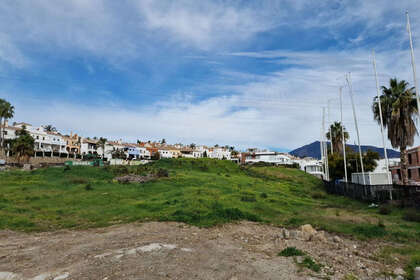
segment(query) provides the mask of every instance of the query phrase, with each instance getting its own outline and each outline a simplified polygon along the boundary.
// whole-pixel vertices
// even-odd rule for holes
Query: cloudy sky
[[[85,136],[102,136],[112,139],[122,138],[127,141],[165,139],[170,142],[232,145],[241,148],[252,146],[287,151],[319,139],[323,108],[330,100],[330,121],[340,119],[338,96],[340,86],[345,86],[345,73],[351,72],[362,143],[380,145],[380,131],[371,114],[371,102],[376,93],[371,54],[373,47],[376,52],[380,84],[385,85],[391,77],[413,81],[411,69],[408,37],[405,27],[405,10],[409,8],[418,64],[420,64],[420,0],[328,0],[229,1],[183,0],[174,1],[130,0],[56,0],[3,0],[0,4],[0,97],[11,101],[16,108],[15,121],[25,121],[35,125],[52,124],[64,133],[75,132]],[[351,144],[356,140],[348,88],[343,87],[344,123],[351,136]]]

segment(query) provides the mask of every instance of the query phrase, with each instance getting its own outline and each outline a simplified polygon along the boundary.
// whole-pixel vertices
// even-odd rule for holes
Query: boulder
[[[306,224],[306,225],[301,226],[301,230],[302,234],[304,240],[308,241],[312,239],[313,237],[317,232],[310,224]]]
[[[321,232],[317,232],[312,238],[312,240],[323,242],[326,242],[327,240],[326,235],[325,237],[325,232],[323,231],[319,231]]]
[[[32,170],[32,165],[30,164],[24,164],[23,166],[23,170],[29,171]]]
[[[342,239],[340,237],[336,236],[334,236],[333,239],[334,242],[337,243],[341,243],[342,241]]]
[[[401,268],[396,268],[393,273],[396,275],[402,275],[402,277],[405,273],[405,271]]]

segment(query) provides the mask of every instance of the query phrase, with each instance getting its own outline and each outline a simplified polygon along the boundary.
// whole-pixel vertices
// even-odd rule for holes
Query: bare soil
[[[179,223],[167,222],[149,222],[113,226],[105,228],[84,230],[70,230],[29,234],[10,231],[0,231],[0,279],[32,279],[36,280],[65,279],[213,279],[343,279],[346,275],[352,274],[360,279],[376,279],[381,272],[392,271],[396,268],[387,266],[373,259],[382,244],[347,239],[342,237],[338,239],[326,232],[324,240],[305,241],[296,234],[292,234],[286,239],[281,228],[249,222],[244,222],[209,228],[199,228]],[[323,264],[321,271],[317,273],[296,264],[299,258],[277,256],[281,250],[291,246],[307,252],[317,263]]]

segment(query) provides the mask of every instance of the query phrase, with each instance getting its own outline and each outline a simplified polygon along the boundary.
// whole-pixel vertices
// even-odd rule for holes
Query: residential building
[[[411,149],[407,150],[408,162],[408,175],[409,183],[415,185],[420,184],[420,146],[418,146]],[[401,170],[401,166],[399,162],[398,164],[396,160],[390,164],[390,170],[392,175],[392,179],[394,183],[400,184],[402,183]]]
[[[282,153],[275,152],[264,150],[262,151],[254,149],[249,149],[247,153],[242,154],[242,163],[250,163],[263,162],[270,163],[278,165],[288,164],[289,165],[293,164],[293,162],[290,155],[289,155]]]
[[[83,138],[81,142],[81,147],[80,151],[82,155],[93,154],[97,154],[102,155],[102,151],[100,150],[98,154],[98,140],[86,138]]]
[[[70,133],[69,137],[68,135],[63,136],[63,138],[66,143],[66,149],[67,153],[72,154],[80,154],[80,141],[81,141],[80,137],[76,134]]]

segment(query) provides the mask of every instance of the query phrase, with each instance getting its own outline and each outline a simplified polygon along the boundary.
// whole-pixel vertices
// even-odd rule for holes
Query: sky
[[[381,145],[380,128],[374,120],[371,107],[376,90],[371,51],[375,50],[380,85],[388,85],[389,79],[395,77],[413,83],[405,12],[409,8],[416,58],[420,61],[420,1],[412,0],[393,1],[389,0],[277,0],[248,1],[142,0],[56,0],[3,0],[0,4],[0,98],[5,98],[15,106],[15,118],[11,121],[24,121],[36,125],[52,124],[64,134],[72,132],[86,136],[128,141],[165,139],[170,143],[231,145],[241,149],[248,147],[268,148],[281,151],[288,151],[320,139],[323,107],[327,107],[326,123],[340,120],[339,101],[339,88],[343,87],[343,122],[350,135],[350,144],[357,140],[345,74],[350,72],[362,145]],[[415,144],[420,145],[418,136]]]

